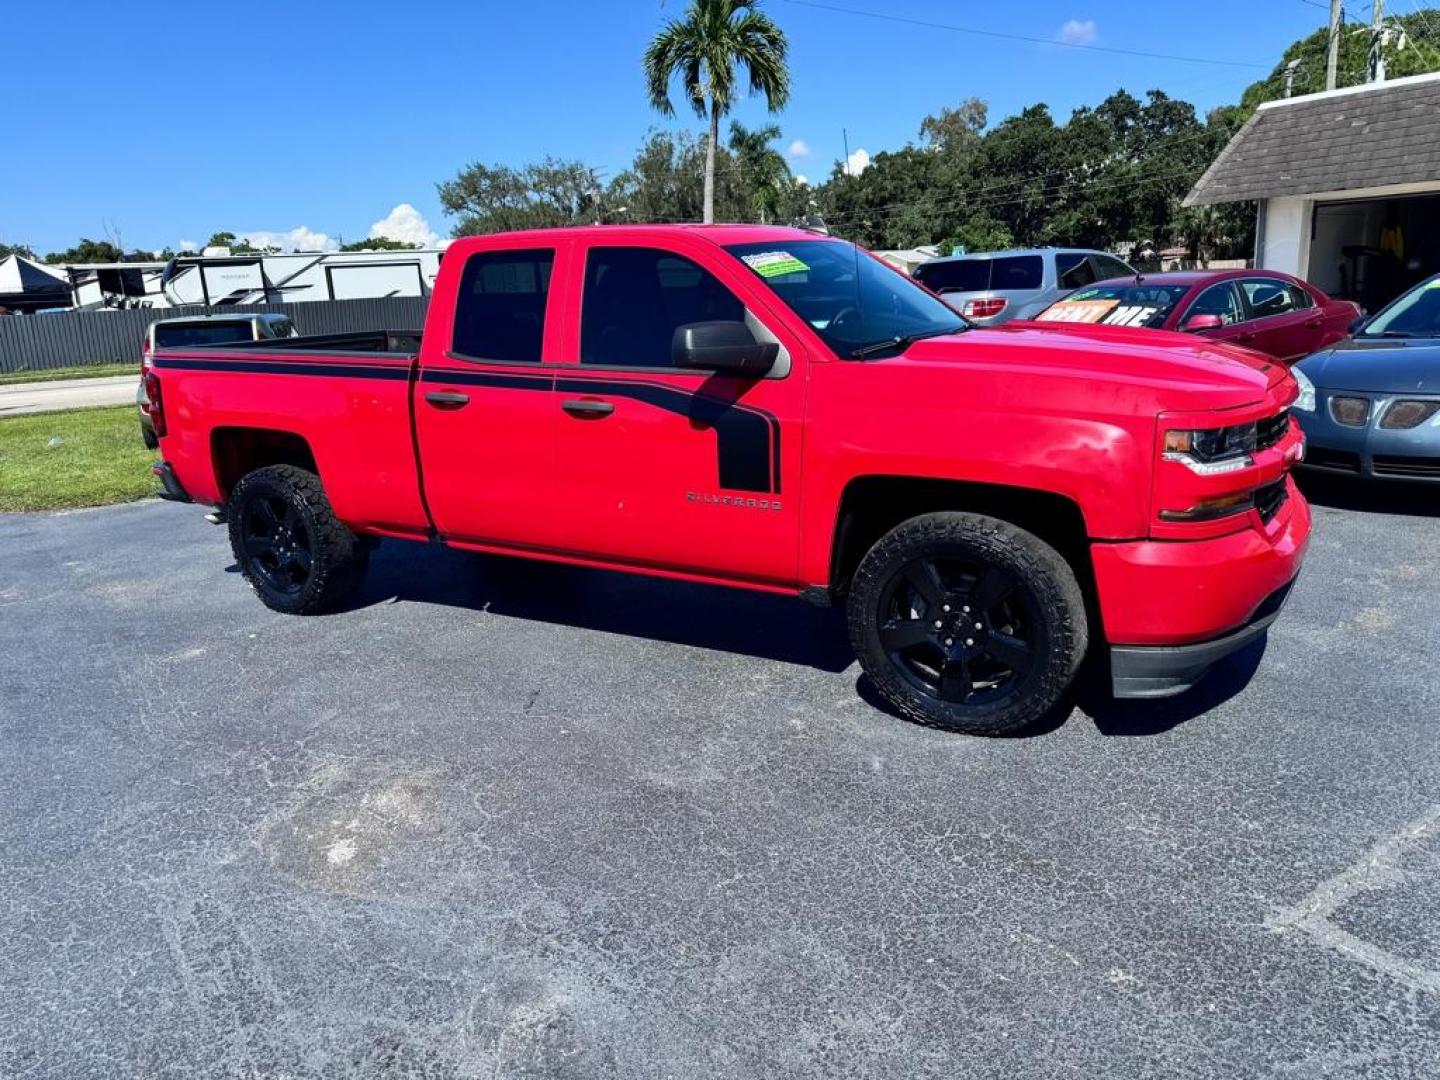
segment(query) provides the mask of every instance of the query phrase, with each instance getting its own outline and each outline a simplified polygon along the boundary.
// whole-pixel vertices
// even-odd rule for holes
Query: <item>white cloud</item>
[[[1098,29],[1095,20],[1084,20],[1070,19],[1064,23],[1058,34],[1058,40],[1064,45],[1089,45],[1095,43],[1098,39]]]
[[[858,148],[850,154],[846,161],[846,173],[853,176],[863,173],[869,166],[871,159],[867,151],[862,148]]]
[[[282,251],[332,251],[338,249],[338,243],[327,234],[314,231],[305,226],[298,226],[286,231],[256,230],[237,233],[238,238],[257,248],[276,248]]]
[[[198,244],[192,240],[181,240],[179,243],[179,250],[183,252],[193,252],[198,250]]]
[[[385,238],[397,241],[419,244],[427,249],[438,246],[441,239],[421,213],[412,204],[402,203],[395,206],[387,216],[371,225],[368,236],[372,238]]]
[[[810,156],[811,151],[807,143],[802,139],[796,139],[790,145],[787,151],[788,156],[794,159],[802,159]]]
[[[792,178],[796,186],[808,186],[809,182],[808,177],[803,174],[795,173]]]

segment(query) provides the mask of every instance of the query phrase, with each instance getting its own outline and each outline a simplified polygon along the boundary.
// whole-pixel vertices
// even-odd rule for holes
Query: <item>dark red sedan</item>
[[[1279,272],[1262,270],[1229,270],[1156,273],[1101,281],[1078,289],[1038,314],[1035,321],[1119,325],[1178,331],[1241,344],[1291,364],[1346,337],[1362,310],[1354,303],[1331,298],[1310,283]]]

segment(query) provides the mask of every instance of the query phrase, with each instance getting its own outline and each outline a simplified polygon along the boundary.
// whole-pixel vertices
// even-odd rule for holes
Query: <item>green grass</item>
[[[138,376],[139,366],[138,362],[122,362],[118,363],[94,363],[61,368],[7,372],[0,372],[0,385],[30,382],[39,382],[63,379],[92,378],[134,374]]]
[[[159,484],[148,468],[159,455],[144,448],[134,405],[59,411],[0,419],[0,511],[54,510],[131,501],[156,494]]]

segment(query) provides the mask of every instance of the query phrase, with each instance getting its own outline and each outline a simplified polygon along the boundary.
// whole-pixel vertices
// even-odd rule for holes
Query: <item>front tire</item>
[[[262,602],[273,610],[289,614],[312,614],[334,607],[361,583],[368,565],[368,547],[336,517],[318,476],[296,466],[278,465],[256,469],[242,478],[233,490],[227,512],[229,537],[237,565]]]
[[[1084,601],[1073,570],[1055,549],[1014,524],[974,513],[930,513],[903,522],[881,538],[859,563],[847,600],[850,637],[862,667],[886,702],[908,719],[929,726],[970,734],[993,736],[1012,734],[1034,723],[1056,706],[1070,687],[1087,649],[1088,633]]]

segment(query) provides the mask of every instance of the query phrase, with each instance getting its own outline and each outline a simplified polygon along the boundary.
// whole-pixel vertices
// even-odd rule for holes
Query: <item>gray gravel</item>
[[[0,518],[0,1077],[372,1076],[637,1078],[962,1077],[1412,1077],[1440,1075],[1440,584],[1436,518],[1321,506],[1310,565],[1266,647],[1236,658],[1191,696],[1161,705],[1117,705],[1090,689],[1065,723],[1029,738],[987,742],[919,729],[878,710],[861,694],[837,615],[763,596],[388,543],[352,611],[304,620],[266,612],[234,572],[224,537],[193,508],[151,503],[72,514]],[[1391,498],[1382,510],[1412,509],[1426,494]]]

